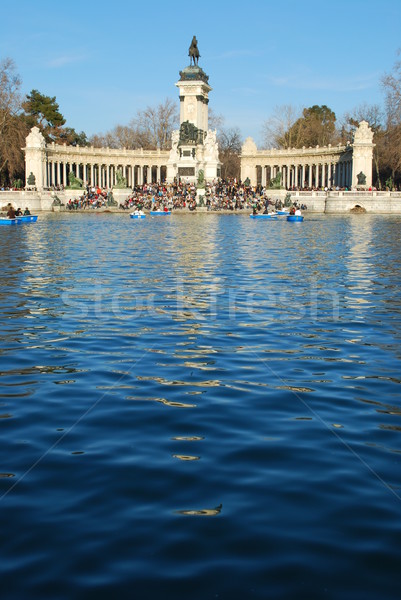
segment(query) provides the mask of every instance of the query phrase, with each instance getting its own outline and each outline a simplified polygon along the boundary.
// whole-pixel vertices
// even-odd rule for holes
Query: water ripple
[[[400,353],[401,327],[399,218],[362,215],[335,217],[307,215],[301,227],[288,227],[287,222],[255,223],[245,215],[174,215],[168,220],[147,219],[136,228],[126,215],[89,213],[41,215],[35,226],[1,231],[0,314],[3,332],[0,341],[0,521],[3,539],[0,562],[8,600],[132,597],[147,599],[266,598],[329,598],[398,599],[401,556],[401,450]]]

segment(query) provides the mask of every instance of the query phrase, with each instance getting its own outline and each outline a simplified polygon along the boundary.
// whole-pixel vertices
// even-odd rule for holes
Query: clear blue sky
[[[333,2],[310,0],[244,0],[154,1],[144,2],[117,0],[110,2],[88,0],[61,2],[42,0],[19,0],[2,23],[0,58],[12,57],[23,82],[23,92],[27,93],[34,89],[56,98],[68,125],[89,135],[107,131],[117,124],[127,124],[137,111],[158,103],[169,97],[178,101],[178,90],[174,85],[181,69],[189,64],[188,49],[193,35],[197,36],[201,57],[199,63],[209,76],[212,89],[209,106],[216,112],[224,115],[226,127],[239,127],[244,138],[250,135],[260,142],[262,124],[278,105],[310,106],[314,104],[327,104],[338,116],[364,102],[382,104],[381,76],[392,69],[401,40],[401,0],[337,0]]]

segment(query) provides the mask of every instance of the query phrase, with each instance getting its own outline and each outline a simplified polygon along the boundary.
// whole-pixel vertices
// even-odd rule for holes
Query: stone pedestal
[[[203,170],[206,181],[211,181],[219,177],[221,165],[219,161],[216,132],[208,129],[208,94],[212,89],[208,83],[208,76],[199,66],[189,66],[180,72],[180,79],[176,84],[180,91],[180,130],[173,131],[172,138],[172,147],[167,166],[167,181],[171,182],[176,178],[184,182],[194,183],[198,180],[199,172]]]
[[[25,156],[25,164],[26,180],[25,185],[28,186],[28,179],[32,174],[35,179],[34,185],[38,191],[41,191],[45,185],[46,167],[46,144],[43,136],[38,127],[34,126],[31,130],[26,139]]]
[[[372,186],[372,167],[373,149],[375,144],[373,144],[373,132],[366,121],[361,121],[354,134],[352,162],[352,188],[367,189]],[[366,178],[364,182],[359,183],[358,181],[362,176],[363,174]]]

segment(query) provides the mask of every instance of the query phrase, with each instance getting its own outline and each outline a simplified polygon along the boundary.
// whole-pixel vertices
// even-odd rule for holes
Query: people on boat
[[[32,214],[31,213],[28,207],[26,207],[23,214],[25,215],[23,216],[27,216]]]
[[[7,213],[7,217],[10,219],[14,219],[16,217],[16,213],[12,205],[10,204],[9,203]]]
[[[300,208],[297,208],[295,211],[294,215],[297,216],[301,216],[302,213],[301,212]]]
[[[20,207],[18,207],[16,213],[15,211],[16,216],[21,216],[23,215],[22,211]]]
[[[289,214],[291,215],[295,215],[295,210],[296,212],[295,206],[292,206],[290,209]]]

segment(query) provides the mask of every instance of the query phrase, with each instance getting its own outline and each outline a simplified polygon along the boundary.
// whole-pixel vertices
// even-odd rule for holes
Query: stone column
[[[358,184],[358,174],[363,173],[366,178],[366,182],[363,186],[368,188],[372,186],[372,173],[373,149],[375,145],[373,142],[373,133],[367,121],[361,121],[354,135],[352,160],[350,180],[352,187],[356,187],[362,184]]]
[[[90,170],[90,172],[91,181],[90,182],[92,187],[94,184],[94,166],[92,162]]]
[[[67,175],[66,164],[67,163],[63,162],[63,185],[66,186],[67,184]]]

